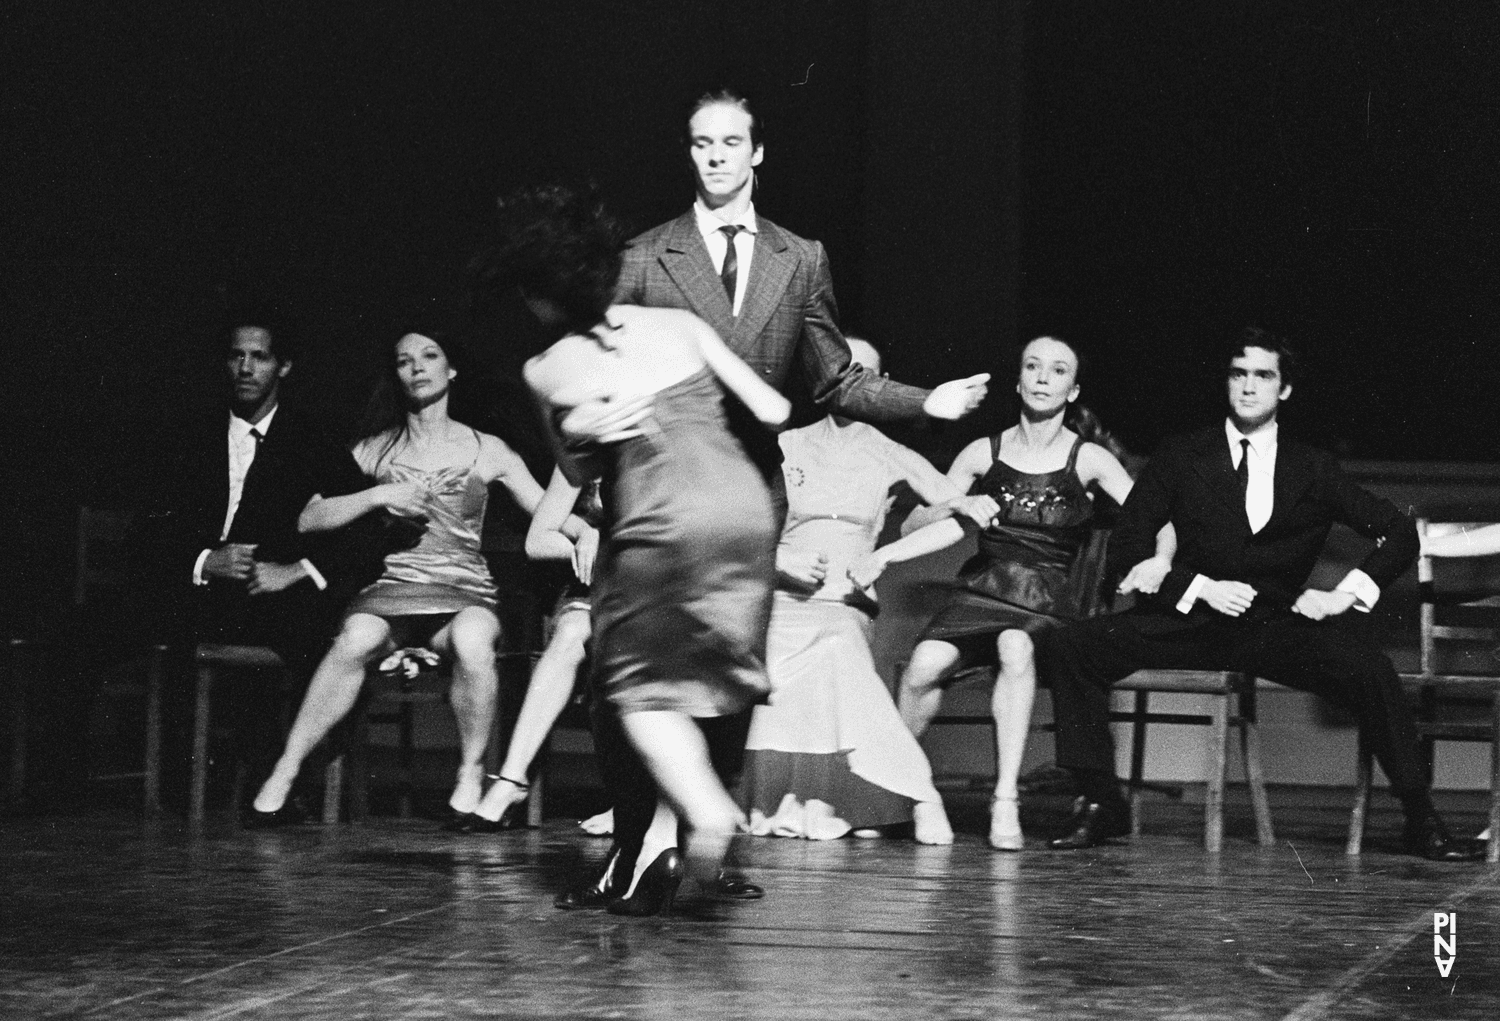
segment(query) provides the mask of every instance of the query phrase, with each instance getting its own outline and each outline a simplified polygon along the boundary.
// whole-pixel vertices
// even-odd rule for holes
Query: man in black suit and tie
[[[878,425],[928,417],[955,420],[977,407],[985,396],[988,373],[948,382],[930,391],[896,382],[854,363],[839,327],[827,256],[821,243],[801,238],[756,213],[752,200],[756,169],[765,158],[759,122],[747,97],[727,88],[700,95],[688,111],[686,145],[695,176],[696,201],[686,213],[631,240],[625,249],[615,296],[616,303],[688,309],[711,325],[733,351],[777,389],[783,389],[794,368],[821,410]],[[616,851],[609,867],[629,868],[652,817],[656,799],[655,788],[613,719],[596,720],[596,740],[615,803]],[[648,398],[609,409],[578,409],[562,421],[562,430],[573,439],[607,443],[633,436],[650,411]],[[780,444],[736,400],[725,401],[731,428],[766,477],[784,517]],[[740,770],[750,717],[747,713],[714,721],[707,733],[715,766],[730,787]],[[599,906],[607,874],[594,885],[565,893],[559,907]],[[762,891],[750,884],[729,880],[719,892],[732,899],[755,899]]]
[[[281,402],[281,384],[293,368],[292,340],[287,331],[263,314],[240,319],[228,332],[227,381],[230,388],[228,415],[216,417],[182,446],[175,469],[177,496],[165,513],[165,541],[158,561],[194,641],[269,646],[286,659],[293,682],[305,679],[323,649],[336,602],[330,584],[344,590],[357,580],[353,562],[339,539],[299,534],[296,521],[313,493],[352,492],[367,484],[350,454]],[[280,748],[281,699],[277,690],[235,685],[226,689],[225,709],[235,717],[239,759],[247,765],[252,784],[264,779]]]
[[[1153,556],[1156,533],[1169,521],[1176,527],[1177,552],[1157,591],[1131,611],[1075,622],[1043,642],[1043,663],[1053,691],[1058,765],[1075,772],[1084,791],[1068,833],[1050,842],[1054,849],[1086,848],[1128,831],[1128,810],[1114,773],[1114,752],[1108,724],[1110,685],[1141,667],[1235,670],[1317,694],[1354,714],[1362,735],[1406,809],[1406,850],[1437,860],[1469,860],[1483,853],[1479,843],[1449,836],[1431,803],[1427,771],[1396,673],[1386,655],[1333,622],[1345,612],[1371,610],[1385,588],[1413,562],[1419,549],[1415,525],[1400,509],[1347,480],[1334,457],[1279,434],[1278,406],[1291,396],[1296,361],[1282,338],[1249,327],[1232,339],[1227,360],[1229,415],[1222,425],[1162,443],[1125,503],[1109,547],[1110,568],[1133,565]],[[1347,525],[1374,543],[1365,560],[1330,592],[1303,588],[1335,521]]]

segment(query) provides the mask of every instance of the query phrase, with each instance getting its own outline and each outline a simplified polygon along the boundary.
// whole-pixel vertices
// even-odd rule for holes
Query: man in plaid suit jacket
[[[731,349],[780,391],[795,365],[819,409],[877,424],[913,420],[923,415],[955,420],[977,407],[985,395],[988,373],[945,383],[932,391],[895,382],[855,364],[840,329],[826,253],[820,243],[802,238],[757,215],[751,201],[755,170],[764,157],[759,123],[746,97],[728,89],[703,94],[692,106],[687,125],[687,148],[694,167],[697,196],[693,208],[674,220],[639,235],[626,246],[615,296],[616,303],[687,309],[711,325]],[[593,906],[627,889],[633,864],[648,865],[660,847],[641,852],[656,805],[656,789],[604,702],[596,701],[595,738],[614,801],[616,842],[602,876],[559,897],[559,907]],[[725,399],[730,427],[771,484],[782,514],[786,513],[779,443],[737,400]],[[623,438],[649,414],[649,401],[639,401],[595,417],[576,411],[562,423],[569,436],[602,442]],[[740,770],[750,714],[702,722],[716,769],[731,788]],[[723,875],[717,893],[725,899],[746,900],[762,896],[760,887]]]

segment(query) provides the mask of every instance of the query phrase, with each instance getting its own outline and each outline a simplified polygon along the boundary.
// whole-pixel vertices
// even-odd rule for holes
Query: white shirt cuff
[[[203,568],[206,560],[212,551],[208,549],[204,549],[198,556],[195,562],[193,570],[193,584],[196,586],[203,586],[208,584],[207,580],[203,577]]]
[[[1184,614],[1189,613],[1196,602],[1202,589],[1209,580],[1205,575],[1197,574],[1176,605],[1177,611]]]
[[[299,562],[306,573],[320,591],[327,589],[327,583],[324,577],[315,567],[310,560],[303,558]]]
[[[1362,612],[1369,612],[1376,604],[1380,598],[1381,590],[1366,573],[1358,569],[1350,571],[1336,587],[1336,591],[1352,593],[1355,598],[1353,608]]]

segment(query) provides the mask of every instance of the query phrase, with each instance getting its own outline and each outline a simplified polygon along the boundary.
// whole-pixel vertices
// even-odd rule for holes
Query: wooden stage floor
[[[723,909],[718,920],[680,917],[638,920],[552,909],[551,893],[606,846],[564,822],[491,837],[448,836],[427,823],[376,822],[366,826],[250,833],[222,830],[194,840],[173,821],[151,829],[109,812],[5,821],[0,833],[0,1017],[370,1019],[445,1018],[859,1018],[1483,1018],[1500,1018],[1500,874],[1484,865],[1437,865],[1380,850],[1394,837],[1395,818],[1378,818],[1373,850],[1351,863],[1338,842],[1341,813],[1278,811],[1278,846],[1260,850],[1235,826],[1218,861],[1206,858],[1196,840],[1197,815],[1183,805],[1153,810],[1153,835],[1092,852],[999,854],[981,843],[982,800],[955,814],[966,830],[951,848],[926,848],[897,840],[820,843],[747,838],[743,855],[749,872],[770,890],[763,901]],[[1435,911],[1458,913],[1458,955],[1449,978],[1440,977],[1432,952]]]

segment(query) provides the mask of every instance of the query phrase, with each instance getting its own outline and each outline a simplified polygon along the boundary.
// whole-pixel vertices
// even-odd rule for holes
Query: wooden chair
[[[1500,863],[1500,671],[1444,672],[1446,650],[1460,656],[1466,647],[1491,652],[1500,638],[1500,596],[1474,599],[1440,597],[1435,584],[1432,557],[1419,558],[1420,623],[1419,672],[1400,674],[1403,687],[1416,704],[1416,727],[1430,770],[1436,741],[1486,742],[1490,744],[1490,789],[1488,863]],[[1360,855],[1374,767],[1370,753],[1362,741],[1359,746],[1355,794],[1345,853]],[[1443,588],[1470,591],[1493,584],[1474,575],[1474,565],[1483,558],[1444,558],[1458,574],[1469,571],[1468,581],[1458,578]],[[1432,523],[1420,518],[1417,525],[1423,536],[1446,534],[1481,527],[1483,523]],[[1449,615],[1471,617],[1466,623],[1438,623],[1440,612],[1446,620]],[[1478,622],[1497,622],[1486,626],[1474,626]]]
[[[286,664],[276,652],[265,646],[199,643],[194,650],[195,677],[194,716],[188,819],[191,826],[201,826],[205,819],[207,778],[209,762],[209,741],[212,716],[212,696],[219,683],[219,671],[227,669],[244,671],[253,669],[281,671],[284,684]],[[238,819],[243,782],[241,772],[237,767],[233,787],[231,815]]]
[[[74,583],[68,612],[59,621],[28,636],[14,636],[7,640],[10,697],[12,701],[10,765],[7,795],[12,804],[24,799],[28,771],[30,699],[36,679],[61,663],[61,668],[77,672],[95,668],[88,655],[100,616],[125,617],[130,601],[138,592],[138,582],[130,570],[127,544],[133,517],[129,512],[80,507],[77,522]],[[144,812],[152,816],[160,811],[162,708],[167,646],[157,643],[144,643],[143,654],[139,680],[108,675],[94,691],[94,703],[137,698],[143,705],[144,750],[140,769],[121,772],[89,772],[90,781],[141,780]],[[131,646],[136,640],[133,629],[125,629]],[[76,725],[88,726],[87,711]]]
[[[1147,725],[1162,724],[1210,726],[1213,761],[1207,780],[1204,808],[1204,844],[1211,855],[1222,849],[1224,797],[1231,727],[1238,734],[1259,844],[1267,846],[1274,844],[1274,833],[1266,791],[1256,715],[1256,678],[1239,672],[1162,669],[1137,671],[1116,684],[1113,690],[1134,692],[1134,705],[1132,711],[1111,713],[1111,721],[1131,723],[1130,805],[1132,835],[1140,834]],[[1151,693],[1169,693],[1213,696],[1215,700],[1209,715],[1151,711],[1149,701]]]
[[[392,725],[396,727],[399,780],[398,817],[407,819],[413,814],[415,785],[415,722],[419,707],[447,703],[452,673],[446,664],[436,669],[424,670],[412,678],[369,671],[361,698],[347,722],[345,749],[334,756],[325,773],[323,821],[331,825],[340,821],[347,787],[347,817],[350,822],[361,822],[369,816],[369,779],[372,774],[368,753],[371,725]],[[498,651],[497,666],[500,676],[494,725],[485,753],[486,772],[495,774],[504,742],[507,669],[518,664],[528,671],[539,654],[528,651]],[[540,808],[528,807],[528,821],[531,826],[540,823]]]
[[[101,595],[127,601],[138,593],[138,582],[130,568],[128,542],[134,515],[127,512],[79,507],[73,606],[80,623]],[[142,702],[144,715],[144,750],[141,770],[91,774],[94,781],[141,780],[144,810],[149,816],[161,812],[160,795],[163,692],[165,682],[167,645],[153,642],[145,644],[145,665],[139,681],[109,678],[96,690],[96,702],[137,699]]]
[[[1274,844],[1274,834],[1265,787],[1256,714],[1256,679],[1237,672],[1163,669],[1137,671],[1117,683],[1113,690],[1134,692],[1134,708],[1110,713],[1110,721],[1131,723],[1131,768],[1129,781],[1132,835],[1141,833],[1142,795],[1151,785],[1144,779],[1147,732],[1150,724],[1212,726],[1213,765],[1206,783],[1204,841],[1208,853],[1219,853],[1222,847],[1224,794],[1228,765],[1229,729],[1238,731],[1259,844]],[[1098,614],[1110,601],[1104,570],[1109,531],[1097,528],[1075,562],[1072,583],[1082,596],[1080,610],[1085,617]],[[1212,712],[1206,715],[1155,711],[1150,708],[1151,693],[1204,695],[1216,698]],[[993,720],[988,715],[978,716],[938,715],[933,723],[987,723],[993,728]],[[1052,730],[1051,724],[1039,729]]]

